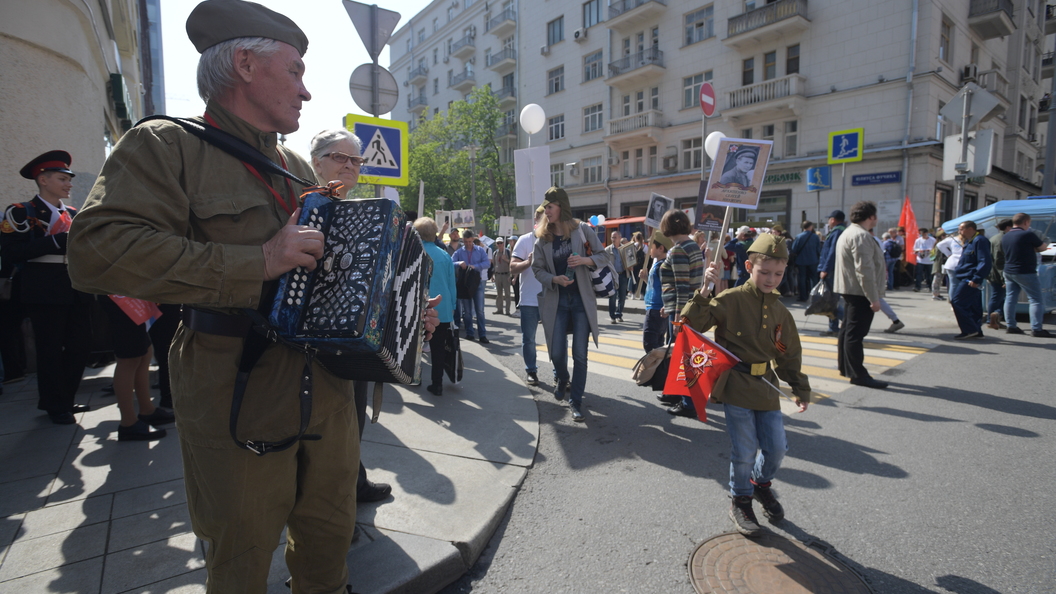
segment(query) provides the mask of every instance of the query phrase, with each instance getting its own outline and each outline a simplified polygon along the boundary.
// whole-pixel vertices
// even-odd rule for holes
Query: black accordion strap
[[[136,125],[155,120],[163,120],[178,124],[190,133],[230,154],[241,161],[248,163],[260,169],[276,175],[280,175],[304,186],[316,186],[315,182],[305,180],[293,174],[241,139],[225,131],[210,125],[186,118],[178,118],[162,115],[153,115],[140,120]]]

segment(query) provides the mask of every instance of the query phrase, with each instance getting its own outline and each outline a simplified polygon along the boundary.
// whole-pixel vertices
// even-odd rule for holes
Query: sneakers
[[[784,513],[783,508],[779,502],[771,489],[771,482],[759,484],[752,481],[754,488],[753,498],[761,504],[764,514],[772,524],[781,521],[784,517]]]
[[[140,414],[138,417],[141,421],[155,427],[175,422],[175,418],[173,413],[160,407],[155,409],[154,412],[149,415]]]
[[[557,385],[554,391],[554,398],[559,401],[563,400],[565,396],[565,392],[570,389],[570,385],[568,381],[558,381]]]
[[[938,301],[944,301],[946,300],[945,297],[938,295],[933,295],[933,300]]]
[[[1020,328],[1016,326],[1009,326],[1006,331],[1007,334],[1024,334],[1024,331]]]
[[[752,497],[746,496],[735,496],[731,498],[731,506],[729,512],[729,516],[733,522],[736,530],[740,533],[746,536],[751,537],[759,536],[762,532],[755,515],[752,505]]]
[[[118,441],[152,441],[166,437],[167,431],[163,429],[159,430],[151,430],[149,425],[143,420],[139,420],[131,426],[127,427],[118,425]]]
[[[585,419],[578,406],[570,401],[569,404],[569,408],[572,415],[573,421],[578,422],[584,422]]]
[[[536,372],[526,372],[526,381],[527,385],[531,386],[535,386],[539,384],[539,380]]]
[[[884,330],[883,332],[888,333],[894,333],[904,328],[905,324],[899,320],[897,320],[892,323],[890,327]]]
[[[982,338],[984,334],[980,331],[975,332],[965,332],[955,336],[954,339],[961,340],[969,339]]]

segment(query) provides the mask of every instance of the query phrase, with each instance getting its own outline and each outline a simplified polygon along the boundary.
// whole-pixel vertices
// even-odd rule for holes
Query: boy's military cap
[[[768,234],[763,234],[753,242],[751,246],[747,249],[747,253],[760,253],[772,258],[781,259],[788,259],[789,255],[785,240],[779,236]]]
[[[295,48],[302,57],[307,50],[308,39],[301,29],[289,18],[256,3],[239,0],[207,0],[197,5],[192,11],[186,22],[186,28],[189,38],[200,53],[213,46],[232,39],[248,37],[261,37],[286,43]]]
[[[68,152],[60,150],[53,150],[38,156],[21,168],[20,175],[24,178],[32,180],[36,179],[40,174],[46,171],[55,171],[68,174],[73,178],[75,175],[69,168],[72,162],[71,156]]]
[[[664,235],[658,230],[654,230],[652,237],[652,241],[659,243],[665,247],[668,250],[672,249],[674,243],[672,239]]]

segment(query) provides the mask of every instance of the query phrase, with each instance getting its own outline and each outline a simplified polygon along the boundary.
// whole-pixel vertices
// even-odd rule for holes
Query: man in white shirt
[[[914,250],[917,260],[914,292],[920,292],[923,279],[923,286],[930,287],[932,282],[932,266],[933,262],[930,255],[936,243],[935,238],[930,236],[928,228],[918,228],[919,236],[914,243]]]
[[[538,385],[536,343],[536,334],[540,319],[538,303],[538,295],[542,290],[542,285],[536,278],[531,268],[535,239],[534,229],[519,237],[514,246],[510,268],[511,274],[519,274],[520,290],[519,296],[520,318],[522,337],[522,355],[526,368],[526,380],[528,385],[533,386]],[[543,218],[543,210],[541,206],[535,212],[535,225]]]

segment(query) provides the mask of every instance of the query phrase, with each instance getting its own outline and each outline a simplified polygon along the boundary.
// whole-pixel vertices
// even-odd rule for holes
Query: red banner
[[[667,395],[679,395],[691,397],[699,419],[706,423],[706,406],[715,383],[721,375],[740,361],[736,356],[684,323],[672,347],[671,361],[663,393]]]
[[[155,303],[138,299],[116,295],[110,295],[109,296],[136,325],[142,324],[151,319],[160,317],[162,313]]]
[[[904,202],[899,221],[899,226],[904,227],[906,231],[904,251],[905,257],[907,262],[915,265],[917,261],[916,253],[914,249],[915,241],[919,236],[918,225],[909,197],[905,196]]]

